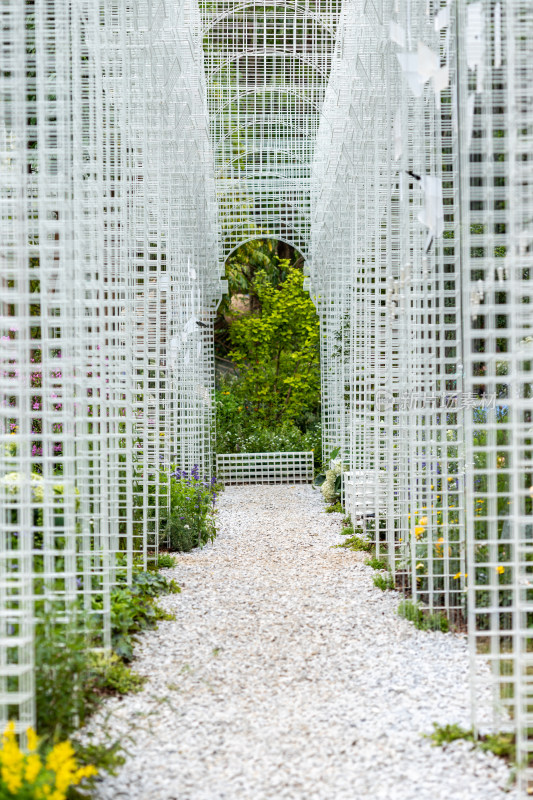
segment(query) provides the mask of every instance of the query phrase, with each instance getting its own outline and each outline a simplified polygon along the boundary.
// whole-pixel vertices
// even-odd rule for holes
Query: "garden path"
[[[101,781],[97,796],[102,800],[284,800],[492,800],[517,797],[502,790],[509,773],[502,761],[458,741],[444,749],[433,747],[420,733],[432,731],[432,722],[468,724],[468,678],[466,641],[461,635],[421,632],[397,615],[398,593],[380,591],[372,585],[372,572],[360,554],[331,547],[340,542],[340,514],[325,514],[320,494],[309,487],[230,487],[220,496],[219,535],[214,545],[179,557],[178,567],[167,571],[183,586],[182,594],[167,596],[160,602],[177,617],[143,636],[136,650],[136,669],[151,677],[142,693],[108,701],[91,725],[97,736],[121,736],[130,756],[118,775]]]

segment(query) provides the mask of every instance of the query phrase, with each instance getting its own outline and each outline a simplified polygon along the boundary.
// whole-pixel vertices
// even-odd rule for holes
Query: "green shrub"
[[[177,559],[169,553],[159,553],[156,567],[157,569],[168,568],[174,568],[177,564]]]
[[[161,528],[161,534],[164,539],[170,551],[189,552],[201,544],[201,539],[196,532],[187,519],[183,517],[180,510],[170,512]]]
[[[134,572],[132,584],[126,587],[124,575],[119,579],[123,582],[111,592],[111,634],[114,654],[95,653],[94,647],[101,644],[100,613],[103,609],[103,599],[95,596],[92,613],[76,607],[70,609],[47,607],[40,600],[36,605],[35,639],[37,732],[48,743],[66,740],[79,726],[83,725],[98,706],[103,696],[112,692],[123,693],[140,690],[145,679],[130,670],[122,661],[132,659],[134,634],[148,628],[155,628],[158,620],[171,618],[154,602],[157,596],[181,591],[175,582],[158,573],[144,572],[137,568]]]
[[[162,471],[160,478],[160,538],[171,551],[188,552],[197,546],[201,547],[216,538],[216,532],[214,512],[218,488],[214,478],[201,477],[197,465],[189,472],[176,469],[169,474]]]
[[[257,410],[250,401],[242,398],[243,391],[238,378],[231,381],[222,382],[221,387],[216,393],[217,422],[216,427],[216,453],[284,452],[297,451],[304,452],[313,451],[315,468],[319,468],[322,458],[321,426],[319,420],[309,415],[296,421],[288,420],[267,423],[259,417]]]
[[[318,411],[320,401],[319,322],[314,305],[303,287],[303,273],[298,269],[289,266],[285,279],[276,288],[270,281],[265,271],[259,270],[252,284],[260,305],[260,312],[234,321],[228,332],[233,350],[229,354],[239,372],[240,407],[248,402],[258,418],[270,423],[297,419],[306,413]]]

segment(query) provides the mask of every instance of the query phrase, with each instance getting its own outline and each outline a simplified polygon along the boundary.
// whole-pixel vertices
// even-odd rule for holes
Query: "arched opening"
[[[228,281],[228,293],[219,307],[215,325],[216,383],[216,449],[218,453],[314,451],[317,466],[321,459],[320,388],[320,340],[319,321],[313,304],[304,286],[304,257],[290,241],[270,238],[250,238],[233,248],[226,260],[226,274]]]

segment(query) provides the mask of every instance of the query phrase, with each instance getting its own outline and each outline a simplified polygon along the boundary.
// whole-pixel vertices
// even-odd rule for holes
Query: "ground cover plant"
[[[476,736],[473,729],[465,729],[456,724],[450,724],[441,726],[433,722],[433,733],[424,735],[431,740],[434,746],[445,746],[453,741],[462,740],[472,742],[473,746],[477,747],[484,751],[489,751],[515,765],[516,765],[516,738],[514,733],[508,732],[497,732],[477,737]]]
[[[429,630],[447,632],[450,630],[450,622],[445,614],[438,612],[432,612],[419,604],[408,600],[401,602],[398,608],[398,614],[414,624],[415,627],[421,630]]]
[[[94,649],[102,646],[99,617],[103,609],[103,597],[95,596],[92,609],[88,611],[80,605],[69,609],[57,609],[38,601],[35,637],[37,731],[40,737],[40,751],[44,758],[58,743],[71,743],[80,766],[94,765],[111,772],[123,762],[120,743],[112,740],[108,745],[93,746],[80,744],[75,737],[77,729],[85,724],[108,694],[123,694],[142,689],[145,679],[129,667],[136,635],[143,630],[155,628],[159,620],[172,618],[157,604],[156,599],[163,594],[180,592],[180,589],[174,581],[153,570],[144,572],[139,564],[134,566],[131,584],[127,583],[126,572],[118,572],[118,585],[112,590],[110,611],[111,619],[112,653]],[[164,564],[169,564],[169,558],[163,558]]]

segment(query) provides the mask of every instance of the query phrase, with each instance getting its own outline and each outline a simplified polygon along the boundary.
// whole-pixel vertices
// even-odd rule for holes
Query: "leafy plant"
[[[35,630],[35,683],[37,718],[37,729],[47,742],[54,743],[68,738],[78,725],[82,725],[96,708],[100,700],[101,678],[93,668],[92,656],[88,645],[91,637],[89,620],[74,611],[65,620],[51,608],[47,614],[38,609]]]
[[[104,653],[94,653],[92,657],[93,659],[93,669],[100,678],[99,687],[102,691],[106,690],[120,694],[134,693],[140,691],[147,679],[135,672],[122,661],[119,656],[115,653],[108,654]]]
[[[126,661],[130,661],[133,656],[134,634],[147,629],[155,629],[158,621],[173,618],[169,615],[155,603],[154,598],[164,592],[177,592],[181,590],[174,581],[168,581],[164,576],[148,572],[141,572],[134,575],[132,587],[118,587],[111,592],[111,623],[112,645],[115,652]]]
[[[429,630],[445,632],[449,632],[449,621],[445,614],[437,612],[431,612],[418,604],[408,600],[401,602],[398,608],[398,614],[414,624],[415,627],[421,630]]]
[[[160,535],[170,550],[188,552],[196,546],[202,546],[216,538],[216,530],[214,520],[214,512],[218,486],[214,478],[200,477],[198,466],[194,466],[190,473],[177,469],[169,475],[163,472],[161,476],[160,510]],[[168,486],[169,492],[168,505],[165,490]]]
[[[383,591],[391,590],[395,590],[395,584],[394,579],[391,573],[389,572],[384,574],[382,573],[375,574],[373,577],[373,582],[375,586]]]
[[[387,563],[385,559],[380,559],[375,557],[365,561],[365,564],[369,566],[375,570],[387,570]]]
[[[373,542],[363,538],[358,535],[353,535],[348,538],[342,543],[335,546],[348,549],[355,551],[360,551],[371,552],[373,549]]]
[[[177,563],[177,559],[169,553],[159,553],[156,568],[158,569],[167,568],[171,568],[175,567]]]
[[[425,737],[431,739],[434,746],[443,746],[457,740],[462,739],[468,741],[475,742],[475,738],[473,729],[465,729],[454,723],[440,726],[436,723],[433,723],[433,732],[430,734],[425,734]]]
[[[443,746],[457,740],[463,740],[471,742],[477,747],[482,750],[492,752],[497,756],[507,760],[512,764],[516,764],[516,737],[514,733],[510,732],[498,732],[486,735],[476,738],[473,729],[465,729],[456,724],[450,724],[441,726],[433,722],[433,733],[424,735],[433,741],[434,746]]]
[[[337,502],[327,507],[326,506],[325,511],[327,513],[344,513],[344,509],[341,503]]]

